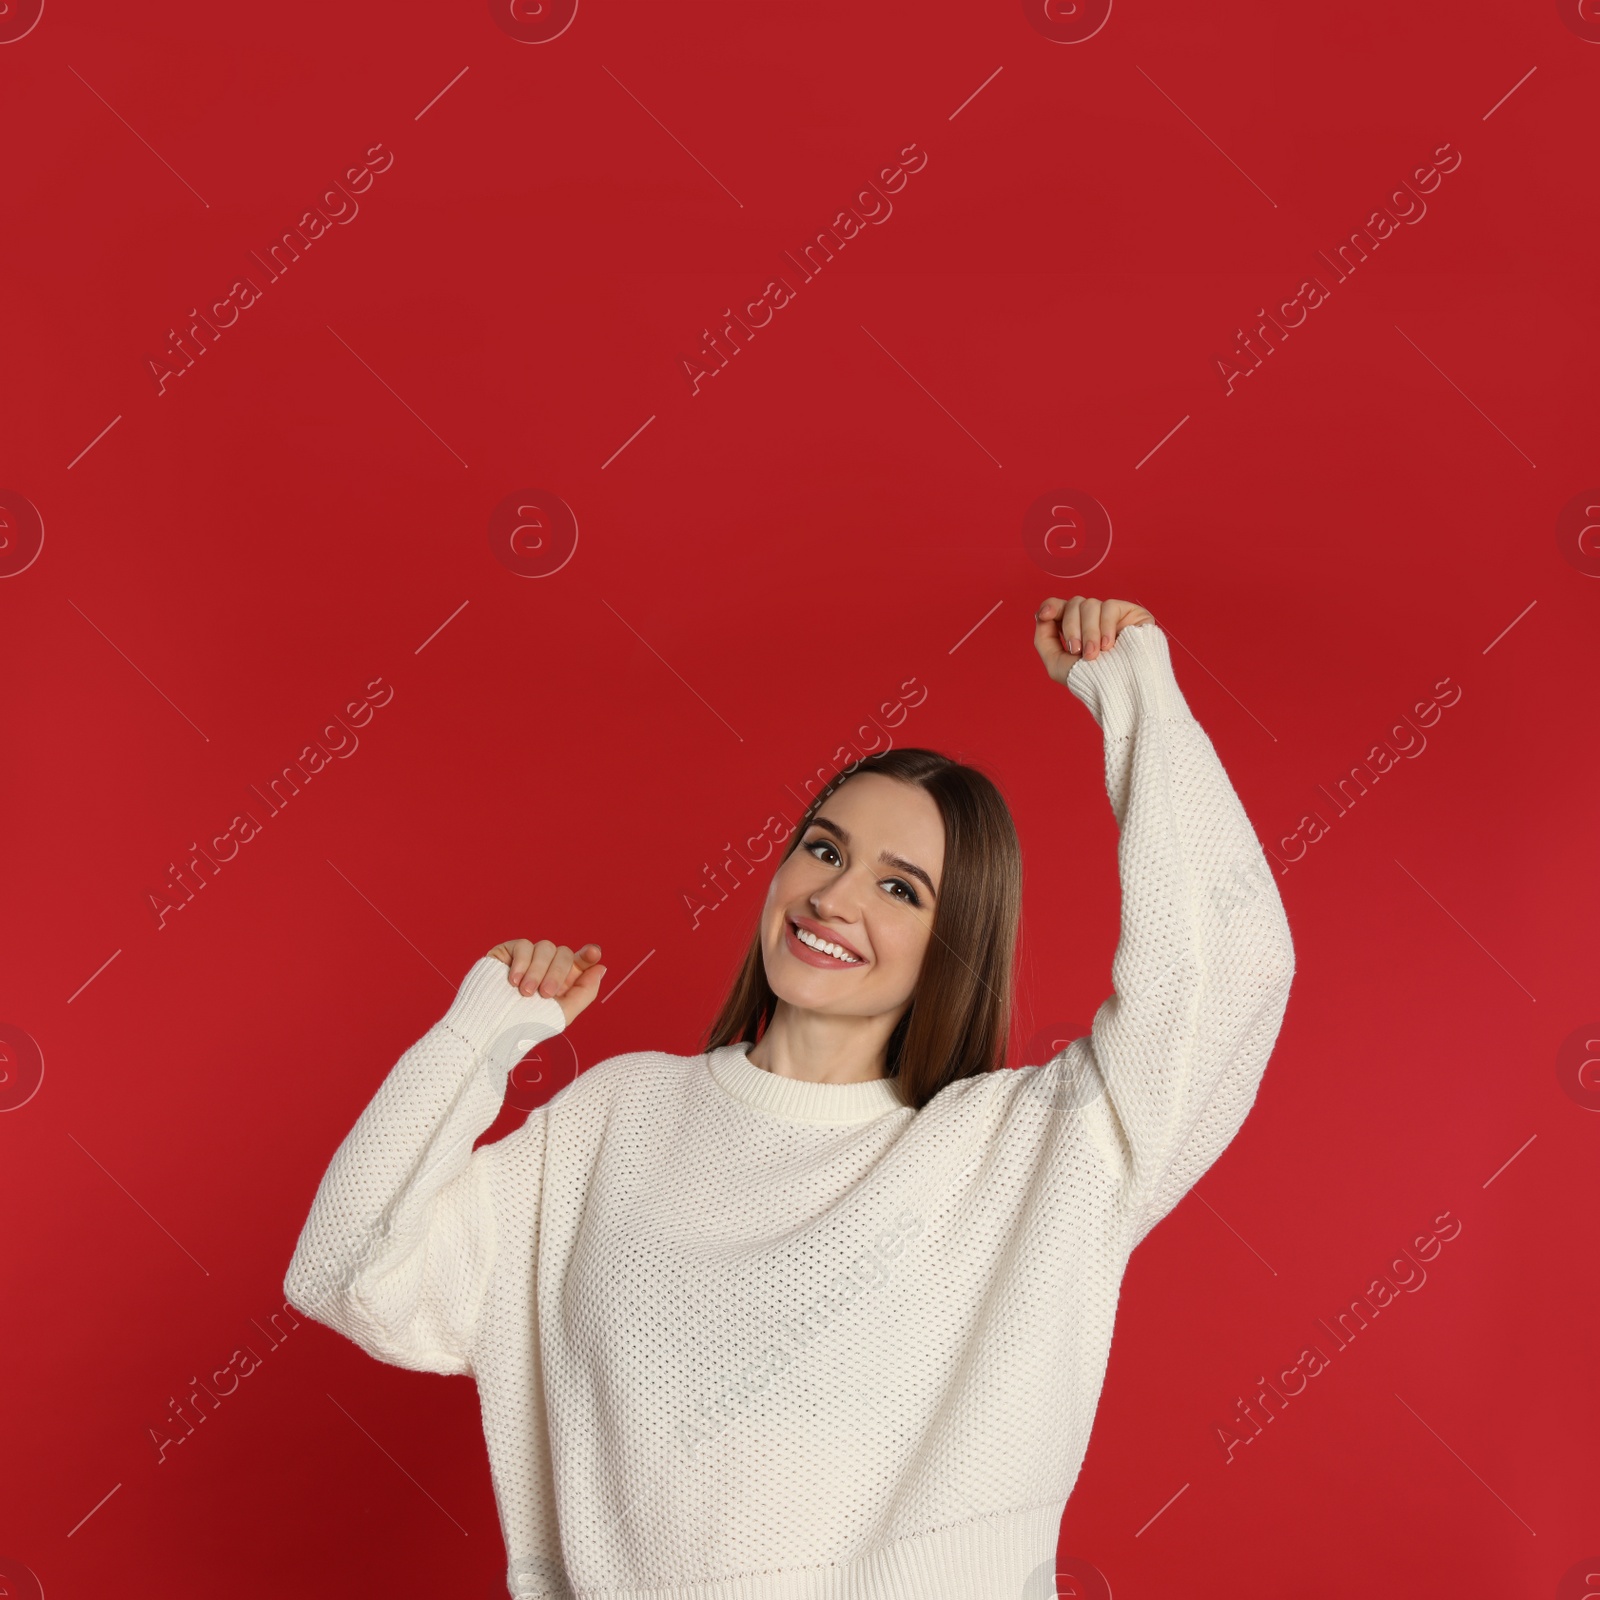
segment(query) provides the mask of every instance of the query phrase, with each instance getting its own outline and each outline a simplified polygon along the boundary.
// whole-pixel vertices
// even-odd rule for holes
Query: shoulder
[[[1071,1087],[1063,1087],[1057,1066],[1053,1063],[984,1070],[953,1082],[938,1092],[920,1114],[926,1118],[930,1112],[961,1125],[997,1134],[1006,1127],[1030,1127],[1072,1100]]]
[[[625,1100],[671,1095],[685,1087],[692,1074],[704,1064],[704,1054],[684,1055],[648,1050],[615,1054],[582,1069],[551,1096],[548,1105],[551,1110],[561,1107],[575,1110]]]
[[[552,1147],[568,1152],[595,1147],[607,1127],[614,1125],[617,1113],[640,1107],[648,1117],[683,1097],[692,1074],[704,1061],[703,1055],[683,1056],[657,1051],[638,1051],[614,1055],[581,1070],[569,1060],[564,1071],[561,1056],[542,1046],[543,1064],[555,1075],[567,1077],[544,1102],[532,1109],[519,1127],[500,1140],[483,1147],[494,1183],[534,1182]]]

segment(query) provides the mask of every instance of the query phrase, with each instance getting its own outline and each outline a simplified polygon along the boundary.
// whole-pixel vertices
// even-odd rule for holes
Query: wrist
[[[1112,648],[1078,664],[1067,674],[1066,687],[1087,706],[1107,735],[1120,736],[1131,732],[1143,716],[1192,718],[1192,713],[1173,675],[1167,636],[1154,622],[1133,625],[1120,632]]]
[[[540,995],[524,996],[509,980],[510,965],[490,955],[476,961],[462,982],[456,996],[440,1022],[471,1044],[478,1054],[505,1043],[505,1036],[514,1029],[520,1040],[525,1038],[528,1047],[563,1030],[566,1023],[565,1012],[554,998]]]

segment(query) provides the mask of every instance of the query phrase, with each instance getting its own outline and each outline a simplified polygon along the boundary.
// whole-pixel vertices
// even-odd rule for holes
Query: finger
[[[1099,622],[1100,634],[1100,647],[1102,652],[1108,651],[1114,646],[1120,626],[1120,619],[1129,608],[1128,603],[1111,598],[1101,601]]]
[[[1078,594],[1068,600],[1061,600],[1061,613],[1056,620],[1056,633],[1061,641],[1061,648],[1073,662],[1079,659],[1077,636]]]
[[[597,993],[608,967],[603,963],[595,963],[585,968],[574,980],[567,991],[568,995],[579,993],[590,995]]]
[[[1081,614],[1084,597],[1074,596],[1064,604],[1061,621],[1062,633],[1066,649],[1070,655],[1077,659],[1082,657],[1083,640]]]
[[[571,963],[567,971],[565,984],[552,990],[556,997],[571,991],[581,979],[584,973],[598,963],[600,954],[600,946],[590,943],[571,953]]]
[[[575,983],[586,972],[600,962],[601,950],[599,945],[589,942],[574,953],[572,977]]]
[[[585,970],[558,1001],[568,1022],[576,1018],[595,998],[606,971],[605,964],[595,964]]]
[[[1132,602],[1107,602],[1117,608],[1114,639],[1129,628],[1141,626],[1154,620],[1146,609]]]
[[[487,957],[499,960],[509,965],[510,957],[508,945],[500,944],[487,953]]]
[[[572,964],[568,974],[568,989],[572,986],[584,973],[598,963],[600,952],[598,945],[590,943],[576,949],[572,956]]]
[[[1084,659],[1091,661],[1097,658],[1102,648],[1101,603],[1097,598],[1085,597],[1080,601],[1078,617]]]
[[[1053,669],[1065,653],[1062,642],[1060,623],[1066,602],[1056,597],[1051,597],[1042,602],[1035,614],[1035,646],[1047,669]]]
[[[1065,600],[1055,597],[1044,602],[1036,616],[1036,647],[1048,666],[1057,664],[1064,658],[1081,659],[1083,631],[1080,619],[1085,597],[1075,596]]]
[[[555,951],[539,985],[539,994],[554,997],[565,991],[573,964],[573,953],[569,946],[561,945]]]
[[[527,971],[533,948],[531,942],[525,939],[518,939],[510,942],[510,964],[509,978],[513,985],[520,987]]]
[[[1113,645],[1123,629],[1136,624],[1145,614],[1134,602],[1108,601],[1108,605],[1113,608]]]
[[[551,940],[541,940],[531,946],[525,970],[519,984],[521,993],[529,997],[538,991],[557,948]]]

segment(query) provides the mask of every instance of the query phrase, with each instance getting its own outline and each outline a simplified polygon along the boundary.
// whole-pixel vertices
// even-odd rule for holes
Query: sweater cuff
[[[1088,707],[1108,738],[1132,734],[1141,717],[1194,718],[1173,674],[1167,637],[1155,622],[1127,626],[1119,632],[1111,650],[1090,661],[1080,657],[1067,675],[1066,688]]]
[[[533,1045],[565,1029],[565,1013],[553,996],[525,996],[509,982],[509,964],[489,955],[474,963],[439,1025],[449,1028],[470,1043],[476,1055],[482,1056],[494,1046],[496,1056],[505,1056],[507,1066]],[[505,1047],[526,1040],[526,1046],[507,1056]],[[507,1038],[514,1029],[518,1040]]]

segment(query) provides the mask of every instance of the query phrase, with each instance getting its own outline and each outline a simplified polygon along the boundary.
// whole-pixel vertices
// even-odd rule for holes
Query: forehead
[[[937,879],[943,863],[945,843],[944,823],[933,797],[922,787],[875,773],[859,773],[846,780],[819,809],[820,815],[835,819],[850,832],[854,849],[874,857],[884,849],[920,865]]]

